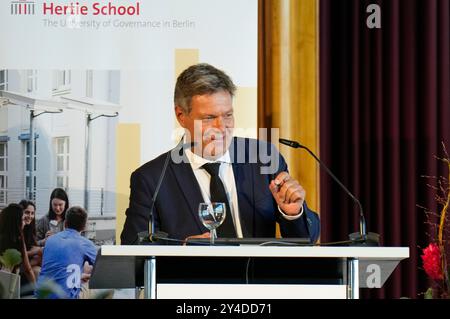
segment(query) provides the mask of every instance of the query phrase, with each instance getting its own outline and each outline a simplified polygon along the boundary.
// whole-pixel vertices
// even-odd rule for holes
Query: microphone
[[[342,183],[320,159],[307,147],[295,141],[280,138],[279,141],[282,144],[289,146],[293,148],[301,148],[306,150],[325,170],[333,179],[350,197],[357,204],[359,208],[359,220],[360,218],[359,232],[353,233],[349,235],[350,240],[356,243],[361,243],[365,245],[372,246],[379,246],[379,234],[373,233],[371,232],[367,233],[366,227],[366,223],[363,211],[363,208],[360,202]]]
[[[157,197],[166,173],[168,165],[170,161],[171,155],[175,152],[180,152],[185,149],[193,147],[197,143],[193,142],[190,142],[182,144],[180,142],[179,145],[172,150],[168,152],[166,156],[163,168],[159,177],[155,191],[152,198],[152,202],[150,210],[149,223],[147,231],[139,232],[137,236],[138,244],[143,245],[153,243],[159,240],[164,240],[168,239],[168,233],[160,231],[155,232],[154,213],[154,209]]]

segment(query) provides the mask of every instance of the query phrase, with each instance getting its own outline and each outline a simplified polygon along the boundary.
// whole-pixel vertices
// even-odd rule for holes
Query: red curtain
[[[365,297],[394,298],[404,297],[421,298],[420,293],[426,290],[427,284],[420,260],[420,247],[425,247],[429,241],[425,215],[419,205],[438,211],[433,189],[426,185],[436,183],[421,176],[439,176],[445,174],[445,167],[434,157],[443,155],[441,141],[450,149],[450,0],[386,0],[382,1],[346,0],[320,0],[320,131],[321,157],[360,200],[364,207],[369,231],[380,233],[382,246],[410,246],[410,259],[402,262],[383,288],[362,292]],[[321,178],[321,200],[322,242],[344,240],[349,233],[358,231],[358,211],[352,200],[323,172]],[[371,3],[377,3],[381,9],[381,29],[369,29],[366,24],[367,15],[366,8]]]

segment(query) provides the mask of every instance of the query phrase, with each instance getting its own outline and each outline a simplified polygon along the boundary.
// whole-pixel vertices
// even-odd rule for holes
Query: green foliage
[[[12,273],[13,272],[15,267],[21,264],[22,260],[22,258],[21,254],[18,250],[14,249],[8,249],[4,251],[3,255],[0,256],[0,264],[2,264],[4,269],[5,269]]]
[[[109,290],[102,291],[92,295],[90,299],[112,299],[114,294],[114,290],[109,289]]]
[[[424,297],[424,299],[433,299],[433,289],[431,287],[425,292]]]
[[[36,294],[37,298],[40,299],[45,299],[49,298],[50,295],[54,294],[59,298],[67,298],[66,294],[60,286],[52,280],[47,280],[37,289]]]
[[[19,270],[17,266],[21,264],[22,260],[21,254],[18,250],[14,249],[6,249],[0,257],[0,264],[2,272],[7,273],[10,278],[6,287],[0,284],[0,298],[10,299],[14,297],[14,293],[18,284],[19,280],[19,275],[14,273],[16,267],[17,269],[16,273]]]
[[[56,298],[62,299],[67,298],[66,294],[63,290],[57,283],[50,279],[46,281],[37,289],[36,293],[37,299],[47,299],[52,295],[56,295]],[[98,292],[91,291],[85,298],[90,299],[111,299],[114,294],[114,290],[103,290]]]

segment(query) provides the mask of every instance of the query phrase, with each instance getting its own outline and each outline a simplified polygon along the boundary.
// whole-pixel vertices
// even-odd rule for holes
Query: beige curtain
[[[258,126],[266,128],[280,128],[280,137],[296,140],[307,146],[319,156],[318,60],[318,0],[259,0],[259,16],[258,105]],[[307,192],[307,204],[314,210],[319,212],[319,169],[315,161],[303,150],[290,148],[280,145],[280,150],[287,160],[291,174],[298,179]]]

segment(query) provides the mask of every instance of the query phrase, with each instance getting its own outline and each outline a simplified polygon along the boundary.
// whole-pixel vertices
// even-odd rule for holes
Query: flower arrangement
[[[449,243],[450,227],[449,219],[450,207],[450,158],[443,143],[443,147],[445,158],[437,158],[446,165],[448,178],[442,177],[437,178],[437,186],[431,186],[436,192],[435,198],[439,206],[442,207],[439,213],[434,213],[426,210],[428,223],[431,225],[432,233],[430,234],[431,242],[426,248],[422,249],[422,259],[424,271],[432,282],[431,286],[426,292],[424,297],[427,299],[442,298],[450,298],[450,262],[449,258],[450,254],[450,247]]]

